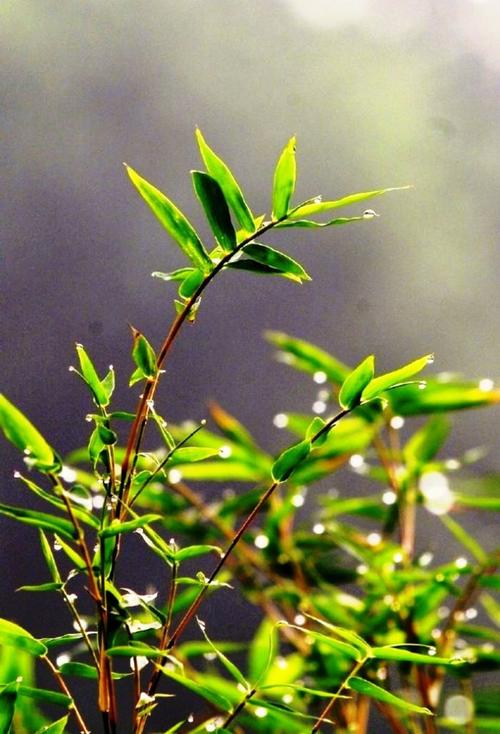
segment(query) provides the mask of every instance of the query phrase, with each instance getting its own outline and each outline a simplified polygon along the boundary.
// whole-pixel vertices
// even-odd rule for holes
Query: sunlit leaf
[[[409,471],[413,473],[417,471],[428,462],[432,460],[448,437],[450,429],[449,421],[443,416],[438,415],[433,417],[418,430],[413,434],[404,447],[403,454],[405,460]]]
[[[339,395],[339,400],[340,406],[344,409],[350,410],[360,403],[362,394],[364,390],[373,378],[374,372],[374,356],[372,355],[361,362],[350,374],[344,381],[341,387]]]
[[[26,460],[40,471],[45,472],[57,470],[59,463],[52,449],[40,433],[22,412],[7,399],[4,395],[0,393],[0,425],[7,439],[11,442],[26,455]]]
[[[413,712],[425,715],[432,715],[432,711],[427,708],[409,702],[387,691],[371,682],[356,676],[349,678],[348,685],[349,688],[359,693],[383,702],[391,706],[395,706],[409,712]]]
[[[104,538],[114,537],[118,535],[121,535],[133,532],[138,529],[150,525],[151,523],[162,519],[162,515],[152,514],[147,514],[128,521],[122,522],[115,520],[107,527],[102,530],[98,533],[99,537]]]
[[[0,619],[0,644],[15,647],[36,656],[44,656],[47,652],[47,648],[43,643],[36,639],[27,631],[18,625],[6,619]]]
[[[215,153],[207,144],[200,130],[196,129],[196,136],[201,156],[208,173],[217,181],[223,192],[226,200],[233,211],[241,226],[250,234],[254,229],[254,218],[251,211],[246,202],[239,186],[236,180],[227,165]]]
[[[219,450],[211,448],[201,447],[194,447],[189,446],[185,447],[181,447],[175,450],[174,455],[176,463],[188,463],[202,461],[208,458],[216,456],[219,454]]]
[[[309,454],[311,450],[311,445],[310,441],[305,440],[287,449],[279,455],[272,467],[272,475],[274,480],[278,482],[284,482],[289,478],[297,467]]]
[[[167,282],[174,281],[183,281],[196,269],[190,268],[181,268],[174,271],[167,273],[156,271],[152,272],[152,277],[157,278],[163,280]]]
[[[417,664],[440,665],[457,665],[460,661],[429,654],[424,654],[408,650],[402,647],[392,646],[375,647],[371,651],[372,656],[378,659],[394,661],[407,662]]]
[[[180,298],[186,301],[190,299],[196,292],[204,279],[203,273],[199,270],[194,269],[182,282],[179,287],[178,292]]]
[[[52,723],[43,726],[34,734],[65,734],[68,720],[68,716],[65,716]]]
[[[6,516],[25,524],[39,528],[43,530],[47,530],[72,539],[76,537],[76,532],[74,526],[66,519],[40,512],[23,508],[5,505],[0,503],[0,513]]]
[[[197,618],[198,625],[205,639],[211,647],[211,649],[227,672],[245,689],[249,691],[251,687],[240,670],[217,646],[209,637],[206,631],[205,624]]]
[[[398,369],[380,376],[373,379],[364,390],[362,394],[362,400],[369,400],[379,395],[383,392],[393,387],[410,379],[423,370],[429,363],[433,361],[433,355],[429,354],[403,366]]]
[[[180,563],[188,559],[211,553],[215,553],[220,556],[222,552],[218,546],[210,545],[192,545],[178,550],[173,553],[173,556],[178,563]]]
[[[426,378],[426,390],[419,390],[417,385],[407,385],[390,392],[387,396],[395,413],[403,416],[445,412],[494,405],[500,403],[500,389],[495,389],[488,391],[481,390],[476,383],[455,380],[443,381],[438,378]]]
[[[100,406],[106,407],[109,403],[109,392],[102,383],[97,373],[94,365],[83,346],[77,343],[76,346],[77,355],[79,360],[81,375],[88,386],[93,396],[95,403]]]
[[[289,336],[285,333],[272,331],[267,331],[265,334],[266,338],[280,350],[285,353],[286,357],[283,361],[298,369],[313,374],[317,372],[324,372],[332,382],[341,385],[352,370],[340,362],[323,350],[306,341]]]
[[[195,266],[207,274],[212,268],[212,262],[198,235],[183,213],[159,190],[143,178],[127,165],[127,172],[133,184],[161,223]]]
[[[215,238],[225,252],[230,252],[235,249],[237,244],[235,231],[232,222],[228,206],[221,187],[215,178],[206,173],[198,171],[192,171],[193,183],[196,194],[204,210]]]
[[[157,370],[157,364],[155,352],[145,336],[138,330],[131,326],[133,337],[133,341],[132,356],[137,368],[141,371],[144,377],[149,378],[155,377]]]
[[[278,220],[285,216],[288,212],[291,198],[295,189],[296,173],[296,161],[295,157],[296,141],[295,137],[292,137],[283,150],[278,160],[274,173],[272,202],[273,200],[273,219]]]
[[[348,195],[336,200],[326,201],[320,201],[308,203],[293,212],[292,218],[301,218],[319,214],[346,206],[359,203],[376,197],[392,191],[404,190],[410,188],[408,185],[401,187],[396,187],[374,190],[368,192],[356,193]]]

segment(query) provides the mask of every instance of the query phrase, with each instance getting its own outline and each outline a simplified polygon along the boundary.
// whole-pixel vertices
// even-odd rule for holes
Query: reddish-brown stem
[[[56,679],[59,686],[65,695],[69,697],[72,701],[71,710],[78,725],[78,728],[81,734],[90,734],[90,730],[87,726],[69,690],[63,677],[60,673],[57,667],[47,656],[43,656],[43,659],[50,669]]]

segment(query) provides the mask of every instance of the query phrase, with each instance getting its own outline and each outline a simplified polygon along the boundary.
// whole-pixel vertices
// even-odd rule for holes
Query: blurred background
[[[248,2],[229,0],[3,0],[0,6],[0,60],[2,192],[1,201],[1,389],[24,410],[61,453],[85,443],[89,429],[83,418],[91,408],[81,384],[66,369],[74,362],[74,341],[83,343],[102,371],[112,362],[117,370],[120,407],[132,409],[136,396],[125,389],[131,370],[129,320],[158,346],[173,315],[174,286],[149,278],[153,270],[170,271],[183,264],[183,257],[132,189],[121,164],[125,160],[177,202],[202,234],[209,233],[192,191],[189,170],[200,166],[193,131],[198,124],[212,147],[230,164],[255,212],[269,211],[273,169],[280,151],[291,134],[298,135],[298,201],[320,193],[331,199],[355,191],[412,183],[413,190],[394,193],[370,203],[381,218],[333,230],[281,232],[267,244],[284,245],[309,271],[314,281],[304,285],[228,272],[207,292],[195,327],[187,327],[176,344],[159,397],[161,411],[171,421],[205,417],[207,399],[215,399],[244,422],[268,450],[276,451],[288,440],[271,424],[275,412],[310,409],[316,390],[311,382],[272,361],[272,351],[262,338],[264,328],[283,330],[316,343],[352,365],[374,352],[382,371],[434,350],[436,371],[460,372],[471,378],[499,378],[499,186],[498,147],[500,128],[500,4],[495,0],[255,0]],[[2,518],[0,556],[2,571],[0,617],[15,613],[18,622],[42,627],[51,623],[47,613],[33,621],[28,603],[11,594],[20,583],[33,583],[39,571],[34,533]],[[500,469],[498,410],[457,415],[450,453],[483,444],[491,449],[480,467],[489,473]],[[22,491],[10,478],[22,461],[3,441],[0,445],[2,501],[23,502]],[[491,520],[482,517],[485,543],[495,538]],[[241,631],[241,617],[230,622]]]

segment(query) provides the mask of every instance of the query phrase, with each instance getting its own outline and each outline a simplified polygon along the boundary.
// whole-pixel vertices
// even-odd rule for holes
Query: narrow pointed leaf
[[[390,646],[372,647],[372,656],[378,659],[396,661],[407,662],[417,664],[456,666],[460,661],[428,654],[424,654],[411,651],[401,647]]]
[[[297,219],[323,213],[329,211],[346,206],[359,203],[379,196],[392,191],[406,190],[412,187],[408,186],[396,187],[374,190],[367,192],[356,193],[345,196],[337,200],[325,201],[320,201],[306,204],[293,212],[292,217]]]
[[[174,451],[173,456],[175,463],[188,463],[201,461],[208,458],[219,455],[219,450],[217,449],[201,447],[188,447],[180,447]]]
[[[214,152],[207,144],[200,130],[196,129],[196,136],[201,156],[208,173],[217,181],[223,192],[225,198],[235,215],[240,224],[247,233],[253,232],[255,227],[253,215],[245,200],[242,192],[236,180],[227,165]]]
[[[351,369],[320,348],[304,340],[293,337],[281,332],[267,331],[265,337],[286,355],[282,361],[300,370],[313,374],[317,372],[324,372],[331,381],[338,385],[342,384],[349,374]]]
[[[147,378],[153,378],[157,372],[157,365],[155,352],[146,337],[138,330],[131,326],[133,337],[132,357],[137,367],[143,374]]]
[[[221,432],[231,441],[251,451],[256,451],[256,446],[255,441],[249,432],[235,417],[230,414],[214,401],[209,404],[210,415]]]
[[[197,618],[198,625],[205,639],[208,643],[220,662],[230,675],[246,690],[250,690],[250,685],[240,670],[222,651],[218,649],[216,645],[207,635],[204,623]]]
[[[27,631],[18,625],[6,619],[0,619],[0,645],[4,645],[18,648],[36,656],[44,656],[47,652],[47,648],[43,643],[36,639]]]
[[[275,169],[273,185],[273,219],[280,219],[288,213],[291,198],[295,189],[296,175],[296,161],[295,156],[296,140],[293,136],[288,142],[281,154]]]
[[[47,725],[41,727],[35,734],[65,734],[68,721],[68,715],[58,720]]]
[[[152,272],[152,277],[157,278],[163,280],[167,282],[174,281],[183,281],[187,276],[191,274],[194,270],[193,268],[181,268],[174,271],[167,273],[156,271]]]
[[[114,537],[118,535],[126,534],[151,524],[151,523],[162,519],[162,515],[152,514],[147,514],[129,521],[123,522],[114,521],[107,527],[102,530],[98,533],[99,537],[104,538]]]
[[[227,698],[211,687],[203,683],[196,681],[190,679],[166,668],[162,668],[163,672],[166,676],[192,692],[205,699],[221,711],[230,711],[232,707],[230,702]]]
[[[216,240],[225,252],[230,252],[235,249],[237,244],[236,235],[232,222],[228,206],[221,187],[215,178],[206,173],[199,171],[193,171],[192,174],[195,192],[204,210]]]
[[[53,580],[56,583],[62,583],[62,579],[59,572],[52,549],[43,531],[41,530],[39,531],[40,537],[40,541],[42,552]]]
[[[310,441],[305,440],[287,449],[277,458],[272,467],[272,476],[275,481],[279,482],[283,482],[287,480],[298,466],[309,454],[311,450],[311,445]]]
[[[103,386],[92,361],[83,346],[77,343],[76,348],[78,358],[82,377],[87,384],[93,396],[95,403],[100,406],[105,407],[109,404],[108,392]]]
[[[204,279],[203,273],[199,270],[193,270],[182,282],[179,287],[178,291],[179,297],[185,300],[189,299],[194,295]]]
[[[364,679],[354,676],[349,679],[348,686],[351,689],[361,694],[407,711],[427,715],[432,715],[432,712],[427,708],[413,704],[403,699]]]
[[[388,398],[395,413],[402,416],[441,413],[500,404],[500,388],[485,391],[480,389],[477,382],[454,380],[447,382],[437,378],[426,379],[426,390],[419,390],[417,385],[403,386],[388,394]]]
[[[71,522],[67,521],[66,519],[33,510],[0,504],[0,513],[6,516],[28,525],[59,534],[72,539],[76,537],[76,532]]]
[[[373,216],[359,215],[348,217],[337,217],[324,222],[317,222],[312,220],[296,219],[288,219],[275,225],[277,229],[292,228],[304,228],[313,229],[344,225],[350,223],[363,221],[374,218]]]
[[[221,557],[222,551],[218,546],[210,545],[193,545],[181,549],[175,552],[174,557],[176,562],[180,563],[188,559],[211,553],[215,553]]]
[[[56,591],[60,590],[63,586],[63,582],[50,582],[46,583],[33,585],[25,585],[18,587],[17,591],[45,592],[52,591]]]
[[[72,698],[64,694],[55,691],[33,687],[22,685],[20,684],[18,694],[21,696],[45,702],[45,703],[58,705],[67,708],[71,706],[73,702]]]
[[[361,362],[346,379],[343,383],[339,395],[339,400],[340,406],[344,409],[350,410],[360,403],[363,391],[371,381],[374,375],[374,356],[372,355]]]
[[[364,390],[362,396],[362,400],[368,400],[378,396],[383,392],[398,384],[403,383],[422,371],[429,363],[433,361],[433,355],[429,354],[411,362],[396,370],[373,379]]]
[[[31,462],[42,472],[53,471],[57,466],[58,462],[53,450],[40,433],[22,412],[7,399],[4,395],[0,394],[0,425],[7,439],[19,449],[24,452]]]
[[[209,273],[212,268],[212,262],[199,237],[195,230],[183,213],[160,191],[127,165],[127,172],[133,184],[161,223],[167,231],[194,265],[205,273]]]
[[[0,685],[0,734],[9,734],[11,731],[16,705],[19,684],[15,681],[5,685]]]
[[[295,281],[301,282],[303,280],[312,280],[300,264],[287,255],[269,246],[257,243],[252,243],[247,245],[243,249],[244,253],[252,259],[262,264],[273,268],[279,271],[285,276]]]
[[[440,414],[431,418],[417,431],[412,436],[404,447],[403,454],[408,470],[412,473],[418,472],[423,466],[434,458],[450,433],[450,424],[448,419]]]

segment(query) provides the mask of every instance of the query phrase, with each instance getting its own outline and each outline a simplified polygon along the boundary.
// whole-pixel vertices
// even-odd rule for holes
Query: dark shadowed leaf
[[[297,282],[302,282],[302,280],[312,280],[300,264],[288,256],[269,246],[257,243],[252,243],[247,245],[243,249],[244,253],[252,259],[262,264],[273,268],[281,273],[286,277]]]
[[[225,252],[230,252],[235,249],[237,244],[235,231],[232,222],[228,206],[221,187],[215,178],[206,173],[198,171],[193,171],[192,174],[195,192],[204,210],[216,240]]]
[[[72,539],[76,538],[76,532],[72,523],[63,518],[32,510],[0,504],[0,513],[22,523],[53,532]]]
[[[217,181],[223,192],[225,198],[243,229],[248,233],[254,232],[254,218],[252,213],[245,200],[241,190],[236,180],[227,165],[214,152],[207,144],[200,130],[196,129],[196,136],[201,156],[208,173]]]

